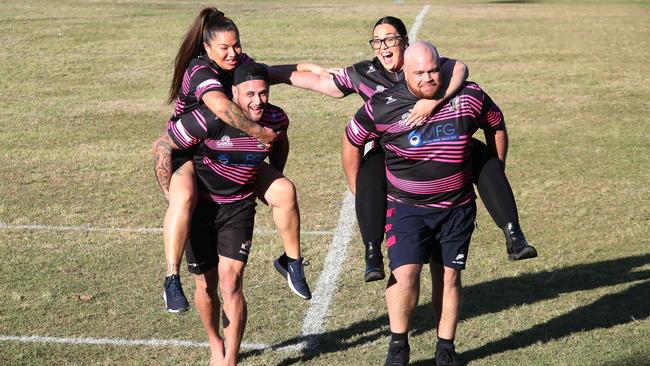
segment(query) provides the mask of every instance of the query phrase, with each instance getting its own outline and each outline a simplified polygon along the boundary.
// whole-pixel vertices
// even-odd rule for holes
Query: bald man
[[[465,266],[476,213],[469,148],[470,138],[479,127],[484,130],[488,146],[496,151],[501,161],[505,160],[507,148],[507,134],[502,113],[485,92],[474,82],[466,82],[458,93],[432,115],[422,126],[411,128],[404,122],[410,110],[420,98],[433,99],[440,91],[443,83],[438,53],[434,46],[425,42],[416,42],[406,50],[404,69],[405,81],[372,96],[356,114],[347,126],[343,146],[342,160],[350,189],[355,193],[355,179],[365,143],[378,138],[386,154],[387,200],[386,242],[391,273],[385,292],[391,335],[391,339],[385,365],[408,365],[410,349],[407,336],[410,328],[410,318],[418,302],[420,287],[420,272],[425,263],[430,263],[433,288],[432,301],[438,339],[435,354],[436,365],[458,365],[454,342],[462,296],[461,273]]]

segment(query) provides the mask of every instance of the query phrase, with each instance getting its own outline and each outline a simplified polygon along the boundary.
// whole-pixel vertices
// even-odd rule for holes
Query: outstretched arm
[[[344,172],[346,176],[349,188],[352,193],[356,195],[356,179],[362,157],[362,147],[358,147],[351,144],[348,139],[345,133],[343,134],[342,151],[342,163]]]
[[[210,91],[203,95],[203,101],[208,108],[220,119],[227,124],[240,130],[251,136],[256,138],[269,147],[277,137],[277,134],[271,129],[264,127],[257,123],[250,120],[245,116],[240,107],[229,99],[226,94],[220,91]]]
[[[310,63],[303,63],[295,65],[283,65],[269,66],[268,68],[272,84],[279,83],[285,83],[297,87],[318,92],[336,98],[341,98],[345,96],[338,88],[334,82],[332,74],[338,71],[335,69],[328,69],[318,65]]]
[[[162,136],[153,142],[153,151],[154,169],[157,181],[161,188],[166,202],[168,202],[169,189],[172,173],[172,151],[180,148],[172,141],[166,129]]]
[[[439,105],[458,92],[462,87],[463,83],[467,80],[469,73],[467,66],[461,61],[450,59],[443,63],[441,69],[443,83],[440,93],[433,99],[420,99],[416,104],[407,118],[406,123],[412,127],[421,125],[433,112]]]

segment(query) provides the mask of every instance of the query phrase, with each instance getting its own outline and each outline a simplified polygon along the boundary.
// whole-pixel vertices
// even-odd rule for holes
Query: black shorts
[[[391,271],[405,264],[419,264],[428,263],[430,258],[435,262],[454,269],[464,269],[468,254],[469,244],[475,225],[476,207],[475,202],[466,205],[444,210],[419,207],[402,203],[388,202],[386,220],[386,244],[390,261],[389,266]]]
[[[193,161],[193,156],[194,158],[196,148],[190,148],[192,149],[176,150],[172,150],[172,172],[174,172],[184,164],[189,161]]]
[[[228,204],[220,204],[200,199],[193,213],[191,223],[190,240],[185,250],[187,263],[189,272],[196,274],[204,273],[217,265],[219,255],[246,263],[251,246],[256,204],[254,200],[246,200]]]

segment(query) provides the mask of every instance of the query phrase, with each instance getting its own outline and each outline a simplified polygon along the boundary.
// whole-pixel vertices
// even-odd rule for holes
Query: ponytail
[[[208,42],[214,38],[217,33],[227,31],[236,31],[238,34],[238,29],[232,20],[224,16],[224,13],[220,11],[215,7],[208,7],[201,10],[201,11],[190,26],[185,35],[174,61],[174,68],[171,86],[169,92],[168,103],[172,103],[176,98],[181,88],[185,71],[188,67],[192,59],[200,55],[204,51],[203,43]]]

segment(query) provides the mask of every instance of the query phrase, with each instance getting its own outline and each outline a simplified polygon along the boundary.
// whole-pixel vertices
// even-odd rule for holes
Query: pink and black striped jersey
[[[376,57],[372,60],[365,60],[343,69],[343,75],[334,75],[334,82],[338,89],[346,96],[353,93],[359,94],[365,102],[374,94],[385,90],[404,80],[403,71],[393,73],[386,70],[380,60]],[[449,60],[448,58],[440,57],[440,65]]]
[[[204,54],[192,59],[184,74],[182,85],[180,90],[176,99],[176,104],[174,113],[171,119],[173,121],[182,115],[195,110],[204,104],[202,100],[203,95],[211,91],[220,91],[225,93],[229,99],[232,99],[233,72],[223,70],[213,61]],[[249,62],[253,62],[253,59],[242,53],[239,60],[239,64]]]
[[[210,200],[221,204],[230,203],[247,199],[253,199],[261,163],[270,153],[272,148],[267,148],[256,139],[233,127],[219,120],[207,107],[203,106],[199,114],[195,116],[195,111],[180,118],[170,124],[167,131],[169,135],[176,145],[183,149],[197,147],[194,157],[194,162],[197,178],[197,184],[200,198]],[[289,124],[289,120],[286,114],[281,108],[268,104],[259,123],[281,133],[286,133]]]
[[[456,96],[441,107],[419,127],[411,128],[403,122],[418,99],[408,89],[404,81],[382,92],[374,94],[355,115],[346,128],[346,134],[349,142],[358,147],[362,147],[366,142],[378,138],[386,154],[386,167],[388,200],[420,206],[444,209],[462,205],[471,202],[475,197],[472,185],[471,157],[469,147],[470,138],[478,128],[485,129],[505,129],[505,124],[503,116],[499,108],[476,83],[466,82]]]

